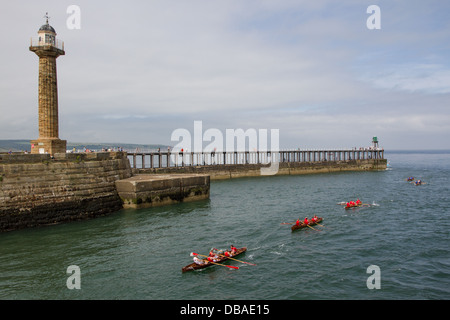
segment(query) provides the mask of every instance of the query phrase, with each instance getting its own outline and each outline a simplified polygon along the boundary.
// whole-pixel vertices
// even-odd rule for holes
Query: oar
[[[239,267],[227,265],[225,265],[213,262],[208,260],[208,262],[213,264],[221,266],[230,268],[235,269],[239,269]],[[189,255],[194,256],[200,256],[207,257],[207,256],[196,253],[193,253],[193,252]]]
[[[318,222],[316,225],[322,227],[326,227],[324,225],[320,225]]]
[[[296,224],[297,221],[290,223],[280,223],[283,224],[287,224],[291,225]]]
[[[316,229],[311,226],[307,224],[305,225],[312,229],[316,231],[320,232],[320,230]]]
[[[227,257],[229,259],[230,259],[240,262],[256,266],[256,264],[251,263],[243,261],[229,257],[226,256],[224,255],[219,254],[219,256]]]
[[[240,262],[256,266],[256,264],[254,264],[247,262],[243,261],[224,255],[218,253],[219,256],[226,257],[226,258],[234,260]],[[219,251],[218,249],[214,248],[213,249],[220,252],[221,251],[223,252],[223,250],[222,250]]]

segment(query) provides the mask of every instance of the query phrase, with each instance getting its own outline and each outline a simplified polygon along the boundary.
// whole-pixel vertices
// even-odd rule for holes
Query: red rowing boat
[[[188,271],[201,269],[217,264],[219,264],[229,259],[230,258],[224,255],[222,253],[217,260],[213,263],[209,261],[205,258],[206,259],[200,259],[202,263],[203,264],[198,264],[194,262],[182,268],[182,272],[186,272]],[[236,253],[232,256],[229,257],[231,258],[235,257],[245,252],[248,248],[244,247],[236,250]],[[227,252],[231,252],[228,249]]]
[[[298,227],[295,223],[291,228],[291,230],[294,231],[298,229],[304,228],[308,226],[307,225],[303,223],[299,224]],[[318,218],[316,222],[309,222],[308,225],[312,226],[317,224],[323,221],[323,218]]]

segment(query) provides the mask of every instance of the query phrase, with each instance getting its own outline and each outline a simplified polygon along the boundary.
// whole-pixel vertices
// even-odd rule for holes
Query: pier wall
[[[57,154],[52,158],[49,154],[0,154],[0,232],[5,231],[71,221],[84,219],[107,214],[122,209],[122,203],[115,187],[115,181],[128,178],[132,175],[130,165],[125,152],[106,152],[105,153]]]
[[[322,161],[306,162],[282,162],[278,163],[278,170],[274,175],[293,175],[336,172],[353,171],[383,170],[387,168],[387,159],[363,159],[361,160]],[[132,169],[138,174],[193,174],[208,174],[211,180],[229,179],[232,178],[261,176],[261,169],[270,165],[258,164],[223,164],[221,165],[207,165],[193,166]]]
[[[166,205],[181,202],[195,201],[199,200],[208,199],[210,194],[210,176],[197,174],[165,174],[161,175],[155,174],[139,174],[130,178],[119,180],[115,182],[118,193],[122,200],[124,208],[137,208],[135,209]]]

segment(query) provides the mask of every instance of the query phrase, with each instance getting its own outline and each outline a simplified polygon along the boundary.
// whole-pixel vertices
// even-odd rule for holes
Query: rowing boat
[[[318,218],[316,222],[309,222],[308,225],[304,224],[305,223],[301,223],[301,224],[297,226],[296,224],[292,225],[291,230],[294,231],[298,229],[304,228],[308,226],[312,226],[317,224],[323,221],[323,218]]]
[[[364,205],[362,204],[354,204],[356,205],[347,206],[343,207],[346,209],[350,209],[354,208],[361,207]]]
[[[202,269],[213,265],[219,263],[223,262],[229,259],[229,258],[224,255],[221,254],[218,258],[214,263],[212,263],[205,258],[200,260],[204,263],[202,264],[198,264],[194,262],[182,268],[182,272],[185,272],[193,270]],[[245,252],[247,250],[246,246],[241,248],[237,249],[236,253],[232,256],[230,257],[232,258],[237,256]]]
[[[348,206],[347,205],[348,202],[342,201],[343,202],[339,202],[336,204],[344,206],[346,209],[351,208],[364,206],[369,204],[365,204],[361,203]]]

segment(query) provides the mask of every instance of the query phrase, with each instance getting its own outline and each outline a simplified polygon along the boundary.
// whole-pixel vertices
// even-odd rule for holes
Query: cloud
[[[446,94],[450,93],[450,68],[446,68],[446,66],[434,64],[398,64],[400,65],[391,66],[367,76],[364,80],[370,82],[377,88],[399,90],[411,92],[422,92],[426,94]]]
[[[299,145],[320,146],[352,146],[370,142],[371,136],[386,134],[399,148],[403,137],[415,127],[428,140],[441,140],[443,145],[450,146],[441,136],[450,133],[439,119],[447,119],[450,84],[449,45],[449,22],[443,14],[448,6],[435,2],[399,1],[380,4],[382,15],[382,30],[370,31],[366,27],[368,1],[303,1],[293,0],[205,1],[154,0],[145,2],[115,3],[103,1],[78,1],[81,11],[81,30],[66,29],[66,7],[73,3],[50,1],[43,2],[8,3],[8,13],[0,21],[4,30],[13,23],[16,27],[9,30],[0,58],[9,63],[0,65],[0,105],[3,115],[0,121],[0,138],[34,138],[37,134],[37,95],[38,59],[27,48],[29,36],[35,36],[46,10],[50,12],[50,21],[65,44],[66,55],[58,58],[58,78],[60,121],[60,137],[72,141],[108,141],[150,143],[170,143],[171,132],[177,128],[191,128],[194,120],[203,120],[205,128],[279,128],[281,145],[294,147]]]

